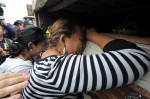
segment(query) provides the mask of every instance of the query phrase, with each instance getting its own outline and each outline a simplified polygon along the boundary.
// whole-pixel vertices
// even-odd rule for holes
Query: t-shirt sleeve
[[[114,40],[109,42],[104,46],[103,51],[105,52],[118,50],[125,49],[129,49],[127,48],[131,49],[129,48],[136,49],[143,50],[140,48],[135,44],[126,40],[122,39],[116,39]]]

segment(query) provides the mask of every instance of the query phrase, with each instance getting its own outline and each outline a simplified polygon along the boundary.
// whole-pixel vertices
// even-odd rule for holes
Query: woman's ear
[[[29,41],[28,46],[29,51],[32,51],[33,47],[34,49],[34,45],[31,41],[30,43]]]
[[[60,37],[59,42],[60,40],[60,43],[64,44],[65,42],[65,38],[66,38],[64,34],[63,33]]]

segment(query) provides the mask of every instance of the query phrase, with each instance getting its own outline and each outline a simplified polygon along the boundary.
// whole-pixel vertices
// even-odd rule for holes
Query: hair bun
[[[17,42],[13,42],[10,46],[9,52],[12,57],[14,57],[18,56],[21,52],[23,48],[23,46],[19,43]]]

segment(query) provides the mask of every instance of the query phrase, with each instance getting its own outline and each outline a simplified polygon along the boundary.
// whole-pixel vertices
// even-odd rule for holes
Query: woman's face
[[[0,36],[4,35],[4,30],[2,26],[0,26]]]
[[[14,28],[19,31],[23,29],[23,27],[24,29],[23,24],[17,24],[17,26],[16,24]]]
[[[76,32],[71,35],[71,37],[66,39],[66,44],[65,42],[66,50],[66,54],[81,54],[84,49],[85,45],[83,33],[80,33],[82,32],[78,29]]]
[[[32,53],[33,51],[32,56],[33,56],[39,53],[40,51],[41,53],[42,48],[43,50],[44,44],[43,42],[39,42],[38,44],[33,46],[32,49]]]
[[[28,53],[28,59],[31,59],[32,58],[41,52],[44,46],[44,43],[43,42],[39,42],[37,45],[33,44],[34,43],[30,44],[30,48],[29,51],[28,49],[26,53]],[[32,47],[31,48],[31,46],[32,46]]]

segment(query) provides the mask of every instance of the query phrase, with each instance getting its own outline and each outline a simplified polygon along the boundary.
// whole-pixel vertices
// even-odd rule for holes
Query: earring
[[[63,51],[63,55],[67,54],[66,53],[66,47],[64,47]]]

